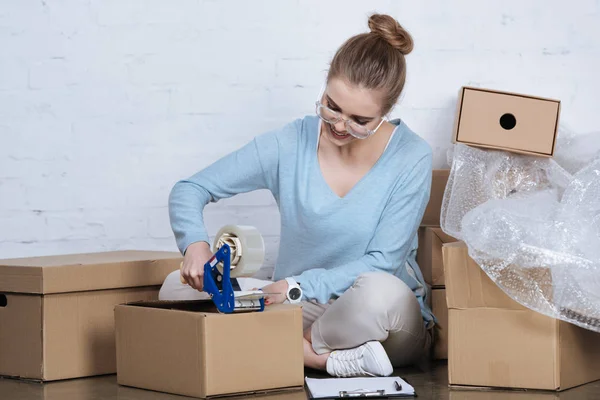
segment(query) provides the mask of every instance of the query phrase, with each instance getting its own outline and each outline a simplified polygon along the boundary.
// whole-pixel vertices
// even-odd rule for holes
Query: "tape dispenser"
[[[219,312],[224,313],[263,311],[265,306],[264,299],[268,294],[260,290],[254,291],[248,291],[234,290],[234,284],[232,278],[251,276],[261,267],[264,257],[264,242],[259,232],[252,226],[226,225],[219,231],[213,245],[214,255],[204,264],[203,291],[209,294]],[[180,277],[182,283],[187,283],[181,275]]]

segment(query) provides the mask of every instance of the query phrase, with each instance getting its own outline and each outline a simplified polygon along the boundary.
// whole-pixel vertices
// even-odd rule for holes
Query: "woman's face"
[[[344,79],[332,78],[328,83],[322,99],[321,100],[322,104],[337,112],[342,116],[343,120],[335,124],[322,123],[328,139],[338,146],[343,146],[356,140],[361,140],[348,133],[344,120],[346,119],[369,129],[375,129],[381,121],[381,94],[377,91],[363,88],[347,83]]]

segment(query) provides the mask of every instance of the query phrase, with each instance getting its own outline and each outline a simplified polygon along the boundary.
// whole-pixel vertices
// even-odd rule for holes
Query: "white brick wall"
[[[404,119],[435,148],[435,167],[443,167],[454,115],[455,96],[460,85],[469,84],[560,98],[563,102],[562,120],[578,133],[597,129],[597,101],[600,90],[600,0],[486,1],[338,1],[92,0],[23,0],[0,2],[0,258],[127,248],[175,250],[166,207],[168,192],[176,180],[188,176],[250,140],[255,135],[313,111],[313,104],[332,53],[350,35],[366,30],[366,16],[373,10],[390,13],[399,19],[414,36],[416,47],[409,59],[409,76],[404,98],[395,115]],[[212,235],[224,224],[245,223],[257,226],[267,240],[267,267],[272,266],[277,253],[279,217],[270,193],[256,192],[208,206],[205,214],[207,226]]]

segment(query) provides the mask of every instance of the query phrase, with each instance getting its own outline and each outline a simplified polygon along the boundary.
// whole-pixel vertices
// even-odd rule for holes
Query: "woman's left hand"
[[[265,296],[265,305],[283,303],[287,298],[288,282],[285,280],[280,280],[263,287],[261,290],[266,293],[270,293],[270,295]]]

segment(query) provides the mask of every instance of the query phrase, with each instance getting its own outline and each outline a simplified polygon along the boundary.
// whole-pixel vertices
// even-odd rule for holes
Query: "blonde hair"
[[[414,44],[411,36],[395,19],[388,15],[374,14],[368,18],[369,33],[358,34],[348,39],[337,51],[332,60],[327,77],[327,82],[334,78],[341,78],[352,84],[370,89],[383,91],[382,107],[381,111],[382,115],[386,115],[397,101],[404,87],[406,78],[406,63],[405,58],[413,49]]]

